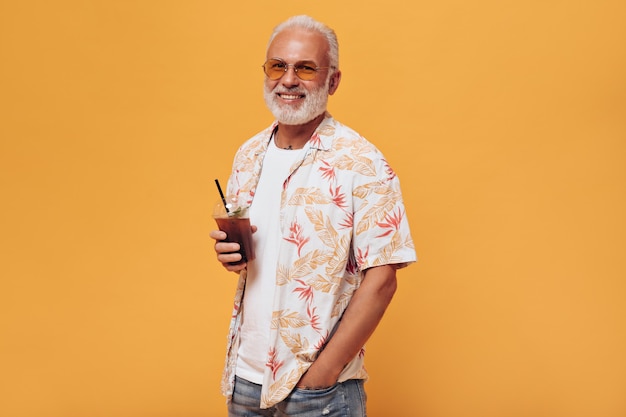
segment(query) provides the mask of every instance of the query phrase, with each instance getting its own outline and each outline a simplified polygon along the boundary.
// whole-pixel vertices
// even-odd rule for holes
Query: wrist
[[[309,368],[301,378],[297,386],[302,389],[316,390],[323,389],[333,386],[337,381],[341,371],[337,372],[331,368],[325,367],[323,363],[315,361]]]

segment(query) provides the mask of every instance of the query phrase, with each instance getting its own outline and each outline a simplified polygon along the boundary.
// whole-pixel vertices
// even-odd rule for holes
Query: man
[[[243,144],[236,154],[227,192],[249,201],[256,257],[254,261],[237,265],[230,264],[241,259],[238,243],[225,243],[226,233],[212,230],[217,258],[226,269],[240,273],[222,387],[228,401],[229,416],[366,416],[363,383],[367,376],[363,363],[364,345],[381,319],[396,289],[396,270],[416,260],[403,203],[398,179],[379,151],[356,132],[336,121],[326,110],[329,95],[334,94],[340,82],[337,37],[331,29],[307,16],[295,16],[276,27],[269,41],[265,65],[265,102],[277,120],[272,125]]]

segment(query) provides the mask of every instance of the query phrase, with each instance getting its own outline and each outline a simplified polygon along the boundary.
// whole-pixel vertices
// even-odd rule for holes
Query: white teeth
[[[284,99],[290,100],[294,100],[299,98],[301,96],[295,95],[282,95],[281,97]]]

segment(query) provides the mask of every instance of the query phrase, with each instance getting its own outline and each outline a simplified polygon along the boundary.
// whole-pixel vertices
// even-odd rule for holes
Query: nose
[[[296,74],[295,69],[295,68],[291,65],[287,67],[287,70],[284,75],[280,78],[281,83],[287,87],[291,87],[296,86],[299,84],[299,79]]]

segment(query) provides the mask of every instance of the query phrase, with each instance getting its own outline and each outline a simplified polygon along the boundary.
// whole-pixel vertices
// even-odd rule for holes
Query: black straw
[[[218,179],[215,179],[215,182],[218,189],[219,193],[224,205],[226,212],[229,213],[229,209],[228,209],[226,200],[221,187],[219,183]]]

